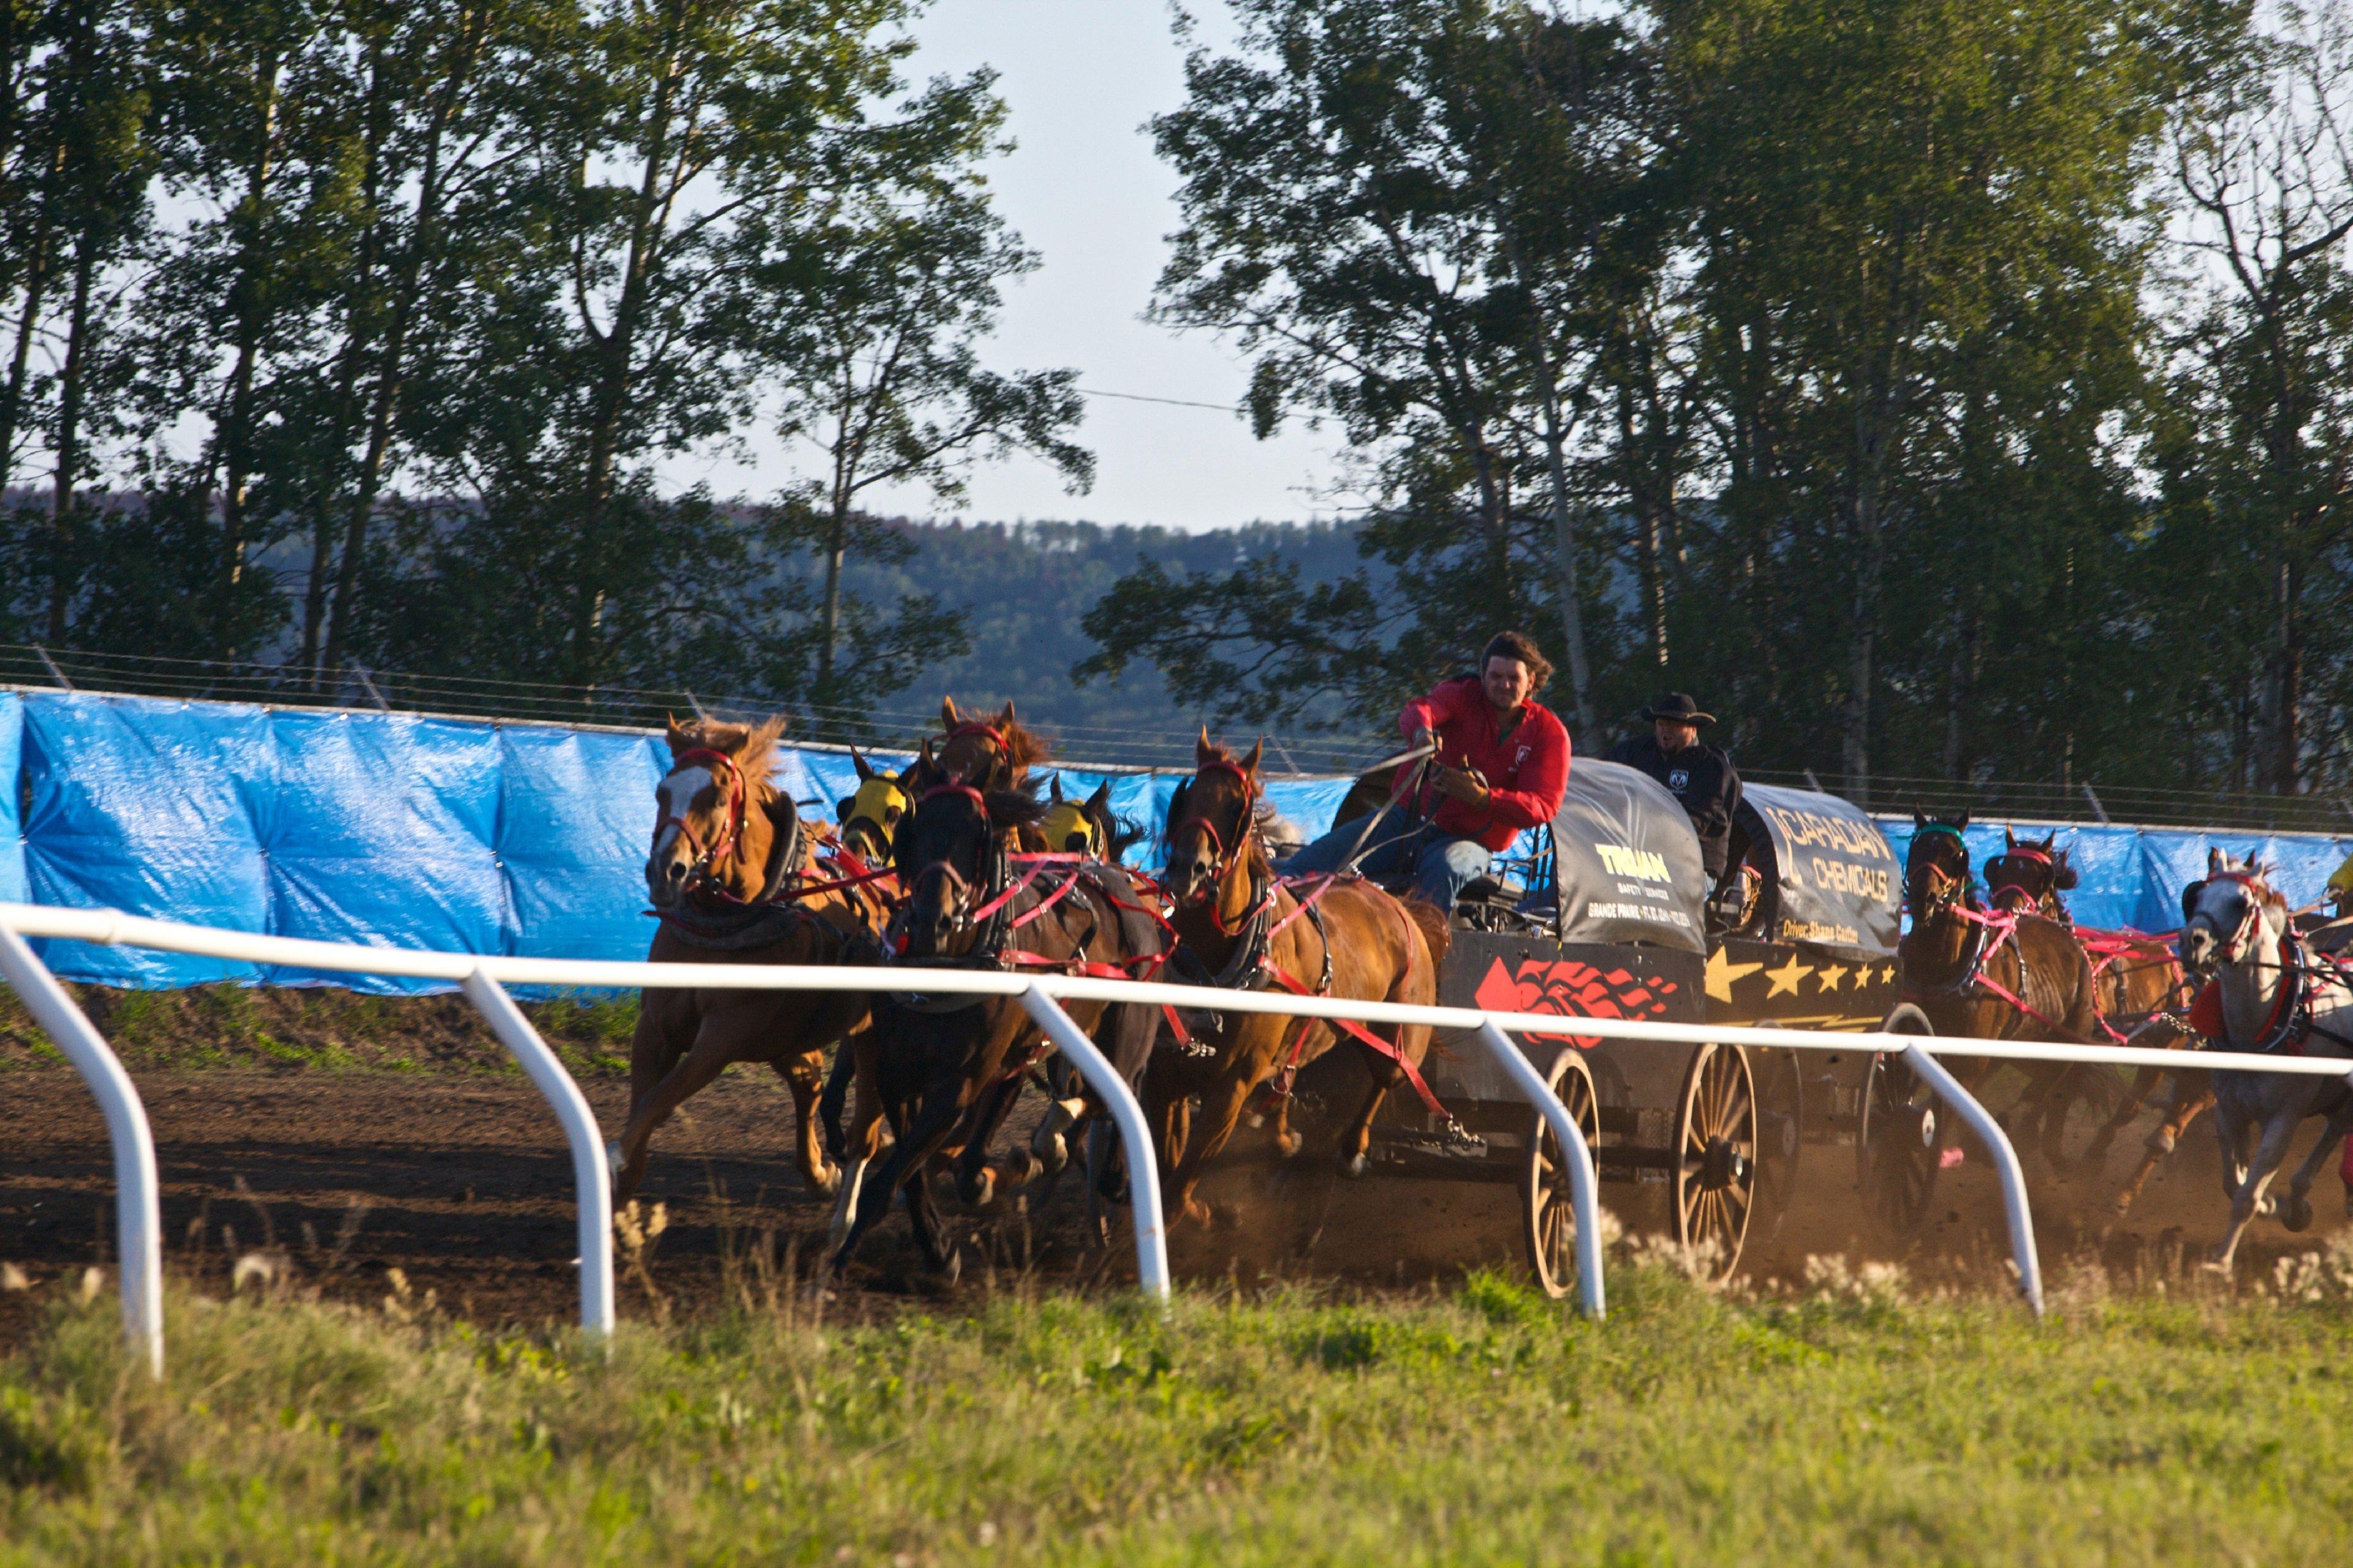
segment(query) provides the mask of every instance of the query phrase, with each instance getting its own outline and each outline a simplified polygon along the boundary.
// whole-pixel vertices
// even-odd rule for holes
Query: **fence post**
[[[2044,1311],[2044,1298],[2035,1239],[2021,1163],[2008,1136],[1994,1117],[1921,1044],[1908,1044],[1903,1055],[1907,1064],[1957,1111],[1986,1147],[2000,1180],[2013,1253],[2020,1278],[2020,1287],[2031,1310],[2039,1318]]]
[[[1129,1085],[1111,1062],[1052,997],[1033,983],[1020,995],[1027,1012],[1106,1104],[1119,1131],[1126,1158],[1141,1289],[1165,1303],[1171,1296],[1171,1280],[1155,1152],[1143,1110]]]
[[[111,1048],[47,968],[14,930],[0,926],[0,969],[38,1023],[69,1058],[98,1100],[107,1124],[117,1179],[117,1222],[120,1281],[125,1334],[135,1354],[142,1352],[153,1378],[163,1376],[164,1347],[159,1180],[150,1125],[134,1085]]]
[[[462,982],[466,994],[548,1101],[569,1142],[578,1192],[578,1242],[583,1327],[594,1336],[609,1337],[616,1323],[612,1241],[612,1189],[607,1155],[596,1118],[579,1088],[501,984],[478,968]]]
[[[1514,1040],[1490,1020],[1482,1023],[1476,1035],[1522,1094],[1547,1122],[1567,1162],[1572,1209],[1577,1224],[1579,1307],[1585,1315],[1599,1321],[1606,1316],[1600,1227],[1599,1223],[1597,1179],[1592,1154],[1580,1128]]]

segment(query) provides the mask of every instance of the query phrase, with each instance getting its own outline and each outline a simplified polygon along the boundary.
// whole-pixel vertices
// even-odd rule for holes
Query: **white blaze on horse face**
[[[698,766],[677,770],[666,776],[656,787],[661,816],[653,847],[653,858],[659,860],[677,843],[682,825],[691,811],[692,803],[701,791],[713,783],[713,776],[708,769]]]

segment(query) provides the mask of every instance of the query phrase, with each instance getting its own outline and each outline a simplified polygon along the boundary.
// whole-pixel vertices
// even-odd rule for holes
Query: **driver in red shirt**
[[[1485,873],[1492,858],[1525,828],[1551,821],[1561,805],[1570,765],[1570,741],[1559,719],[1535,700],[1552,670],[1530,637],[1505,630],[1486,644],[1478,674],[1451,678],[1401,710],[1398,727],[1409,741],[1439,748],[1426,773],[1411,763],[1398,769],[1399,790],[1424,776],[1416,799],[1399,799],[1374,828],[1356,864],[1369,876],[1412,876],[1422,897],[1449,911],[1463,886]],[[1292,874],[1338,870],[1364,829],[1361,819],[1343,824],[1292,858],[1282,868]]]

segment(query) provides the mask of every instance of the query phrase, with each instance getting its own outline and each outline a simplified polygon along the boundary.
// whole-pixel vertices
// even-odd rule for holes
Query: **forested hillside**
[[[855,564],[844,578],[850,589],[877,603],[925,595],[963,612],[972,652],[931,667],[904,699],[881,706],[917,712],[940,691],[968,700],[1016,700],[1021,711],[1062,733],[1068,749],[1112,762],[1127,755],[1124,738],[1135,731],[1166,733],[1180,729],[1201,709],[1173,704],[1156,670],[1145,664],[1115,681],[1106,677],[1073,684],[1071,668],[1096,650],[1082,624],[1088,611],[1116,581],[1148,560],[1172,572],[1229,572],[1248,560],[1271,557],[1296,570],[1302,582],[1332,582],[1359,569],[1356,531],[1330,525],[1257,524],[1205,533],[1075,522],[927,524],[895,521],[885,526],[914,547],[901,562]]]

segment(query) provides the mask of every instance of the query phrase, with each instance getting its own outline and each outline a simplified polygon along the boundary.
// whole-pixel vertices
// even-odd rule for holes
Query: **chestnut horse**
[[[2169,937],[2092,930],[2076,926],[2061,895],[2077,885],[2077,874],[2052,834],[2039,841],[2020,839],[2005,828],[2006,851],[1987,860],[1984,870],[1989,902],[1999,910],[2036,912],[2073,931],[2092,966],[2095,1005],[2104,1038],[2159,1050],[2197,1044],[2183,1020],[2190,994]],[[2196,1088],[2177,1094],[2164,1122],[2148,1139],[2145,1159],[2116,1201],[2119,1213],[2128,1207],[2158,1162],[2212,1100],[2201,1075],[2172,1075],[2197,1079]],[[2098,1167],[2116,1138],[2149,1104],[2167,1072],[2144,1067],[2127,1089],[2116,1094],[2113,1111],[2084,1151],[2084,1163]],[[2083,1079],[2098,1085],[2106,1078],[2105,1069],[2089,1069]]]
[[[899,826],[893,857],[907,897],[890,925],[884,956],[913,981],[929,968],[1078,972],[1133,978],[1157,969],[1166,943],[1142,886],[1122,868],[1060,855],[1018,856],[1008,847],[1015,835],[1038,827],[1046,809],[1029,790],[990,790],[944,781],[922,792]],[[923,1173],[929,1160],[958,1142],[957,1188],[966,1203],[985,1203],[993,1195],[996,1175],[986,1164],[987,1146],[1048,1047],[1018,996],[924,996],[886,993],[877,998],[871,1040],[878,1097],[896,1141],[860,1194],[853,1219],[831,1261],[836,1271],[846,1266],[864,1235],[885,1216],[894,1193],[904,1191],[926,1267],[953,1279],[956,1259]],[[1133,1084],[1151,1050],[1156,1017],[1148,1007],[1074,1002],[1063,1005],[1076,1025],[1100,1041],[1111,1035],[1106,1054]]]
[[[754,727],[713,722],[668,726],[672,767],[656,787],[659,815],[645,870],[649,898],[661,921],[649,955],[652,962],[706,964],[826,964],[873,963],[885,909],[867,885],[832,886],[844,879],[788,797],[768,777],[783,720]],[[685,1100],[736,1061],[767,1062],[791,1089],[797,1112],[799,1166],[813,1188],[831,1194],[839,1177],[821,1145],[813,1106],[826,1069],[825,1050],[864,1025],[870,1002],[862,994],[650,988],[644,991],[632,1047],[632,1100],[624,1130],[610,1149],[617,1196],[626,1198],[642,1181],[652,1131]],[[870,1141],[875,1120],[871,1095],[861,1095],[859,1137]]]
[[[1292,886],[1278,881],[1260,835],[1265,810],[1260,777],[1263,742],[1240,761],[1202,731],[1197,742],[1197,772],[1173,796],[1164,838],[1177,952],[1170,966],[1176,977],[1232,988],[1283,987],[1300,993],[1429,1005],[1436,1000],[1439,965],[1451,942],[1443,914],[1423,901],[1401,900],[1358,878],[1310,878]],[[1409,1082],[1427,1096],[1418,1070],[1429,1049],[1430,1029],[1419,1024],[1365,1032],[1321,1020],[1254,1013],[1209,1013],[1192,1052],[1156,1052],[1147,1081],[1147,1110],[1159,1129],[1171,1215],[1207,1221],[1209,1211],[1193,1196],[1206,1162],[1224,1148],[1253,1092],[1279,1079],[1278,1147],[1286,1157],[1298,1152],[1299,1137],[1287,1127],[1288,1089],[1293,1074],[1348,1035],[1372,1076],[1368,1092],[1340,1136],[1338,1153],[1344,1174],[1364,1174],[1372,1121],[1390,1089]],[[1198,1126],[1189,1104],[1198,1097]]]
[[[2069,929],[2039,915],[1988,913],[1971,897],[1970,855],[1962,834],[1968,817],[1933,820],[1916,812],[1905,879],[1912,927],[1899,943],[1904,1000],[1919,1005],[1938,1036],[2102,1044],[2091,963]],[[2052,1166],[2064,1165],[2064,1122],[2084,1070],[2071,1063],[2020,1063],[2030,1080],[2017,1105],[2041,1122],[2042,1152]],[[1991,1062],[1947,1060],[1965,1085],[1983,1080]],[[1941,1142],[1949,1121],[1939,1119],[1937,1136]]]

